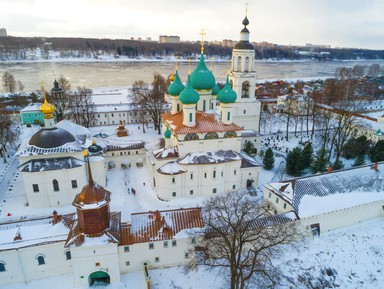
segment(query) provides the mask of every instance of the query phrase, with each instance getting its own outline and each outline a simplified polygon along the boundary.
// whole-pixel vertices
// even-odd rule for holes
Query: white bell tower
[[[234,106],[234,123],[242,127],[247,130],[252,130],[259,133],[260,111],[260,102],[256,98],[255,92],[257,75],[255,69],[255,50],[253,45],[249,41],[249,31],[247,27],[249,21],[246,15],[242,23],[244,26],[240,33],[240,40],[234,47],[232,54],[231,71],[229,75],[231,85],[233,89],[237,94],[237,100]]]

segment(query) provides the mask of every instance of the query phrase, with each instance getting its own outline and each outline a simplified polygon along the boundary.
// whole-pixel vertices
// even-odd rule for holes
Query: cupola
[[[219,92],[217,95],[218,100],[222,103],[233,103],[236,101],[237,97],[237,96],[236,92],[232,89],[230,85],[228,75],[226,81],[226,82],[223,88]]]

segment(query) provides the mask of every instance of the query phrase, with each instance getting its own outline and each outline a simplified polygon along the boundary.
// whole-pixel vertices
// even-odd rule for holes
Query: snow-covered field
[[[384,276],[381,271],[384,264],[384,219],[377,219],[324,234],[314,240],[308,240],[299,251],[287,251],[274,262],[281,267],[283,277],[281,288],[383,288]],[[108,171],[108,184],[105,188],[112,192],[111,211],[122,211],[122,221],[129,221],[131,212],[142,212],[150,210],[199,206],[205,199],[200,197],[173,200],[168,202],[160,201],[149,186],[149,176],[145,167],[139,168],[133,167],[125,170],[116,168]],[[149,271],[152,282],[152,288],[163,289],[227,288],[226,281],[222,274],[215,272],[207,272],[202,268],[195,272],[184,274],[182,268],[175,267]],[[23,216],[37,216],[48,215],[52,214],[52,209],[34,209],[27,206],[22,180],[20,174],[16,172],[12,173],[9,183],[4,183],[0,177],[1,201],[0,221],[12,219],[18,219]],[[55,283],[55,289],[74,288],[73,275],[65,275],[36,281],[25,284],[7,285],[1,289],[25,289],[50,288]],[[144,277],[142,271],[121,276],[121,283],[113,284],[103,288],[115,289],[120,288],[138,289],[144,288]],[[138,125],[126,125],[130,133],[126,140],[143,140],[148,146],[152,145],[153,140],[160,137],[157,132],[150,128],[144,134]],[[111,140],[116,140],[114,126],[92,128],[92,134],[105,133],[109,135]],[[260,176],[260,188],[265,183],[271,181],[275,176],[275,171],[266,171],[262,169]],[[288,143],[279,142],[279,145],[289,149],[297,145],[302,137],[292,137]],[[5,164],[0,159],[0,174],[2,178],[11,166],[12,157],[9,157],[9,163]],[[38,127],[23,128],[22,139],[26,140],[35,132]],[[67,206],[59,209],[60,214],[75,212],[74,206]],[[133,188],[137,191],[137,195],[127,194],[128,187]],[[276,170],[283,158],[277,156],[275,164]],[[269,142],[271,146],[276,142],[270,138]]]
[[[374,288],[378,289],[383,288],[384,280],[383,268],[384,264],[384,220],[380,218],[323,234],[319,237],[306,242],[299,251],[286,251],[284,255],[274,261],[279,267],[283,275],[282,284],[277,289],[293,288],[297,289],[306,288],[318,288],[367,289]],[[185,274],[181,266],[154,270],[149,270],[153,289],[199,289],[203,288],[216,289],[227,288],[225,276],[216,272],[209,272],[203,269]],[[65,289],[74,288],[73,275],[63,275],[57,277],[34,281],[26,284],[15,284],[0,288],[5,289],[31,289],[52,288],[53,283],[55,289]],[[136,289],[145,288],[143,271],[122,275],[121,282],[102,287],[106,289]]]

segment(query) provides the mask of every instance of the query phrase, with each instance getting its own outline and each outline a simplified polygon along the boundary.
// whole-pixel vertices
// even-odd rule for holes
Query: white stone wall
[[[0,286],[8,284],[25,282],[26,283],[31,281],[58,275],[72,273],[72,260],[67,260],[65,252],[69,249],[64,248],[64,242],[57,242],[49,244],[28,247],[6,251],[0,251],[0,262],[5,263],[6,271],[4,272],[0,272]],[[37,259],[39,255],[44,256],[45,264],[39,266]]]
[[[119,254],[118,246],[116,243],[88,244],[85,242],[82,246],[76,247],[71,247],[72,260],[75,283],[76,286],[86,288],[89,286],[89,275],[96,271],[103,271],[109,274],[111,283],[120,281]],[[93,243],[93,240],[88,241]]]
[[[148,268],[158,268],[168,266],[173,266],[180,265],[188,261],[191,256],[190,254],[187,259],[185,255],[192,246],[191,239],[187,238],[181,239],[172,239],[176,241],[176,246],[172,246],[172,240],[167,240],[168,244],[166,248],[164,245],[164,241],[157,241],[153,242],[153,249],[149,249],[149,243],[140,243],[127,246],[119,246],[119,253],[121,273],[125,273],[135,271],[139,271],[144,269],[144,263],[147,263]],[[124,251],[124,247],[129,247],[129,252]]]
[[[246,169],[243,174],[244,169],[240,169],[241,161],[239,160],[229,162],[216,164],[192,165],[182,165],[187,172],[175,175],[168,175],[156,173],[156,186],[155,190],[160,198],[167,200],[177,197],[210,196],[216,194],[220,194],[229,191],[247,187],[246,186],[246,181],[250,172],[251,176],[256,179],[258,178],[258,171],[254,168]]]
[[[74,198],[88,182],[86,175],[86,169],[84,165],[79,167],[57,171],[57,170],[34,172],[22,172],[24,186],[29,206],[36,208],[49,207],[58,207],[72,204]],[[58,180],[59,191],[54,191],[53,184],[53,180]],[[33,184],[38,184],[39,192],[34,192],[33,188]],[[77,188],[72,188],[72,180],[76,180],[77,184]]]
[[[320,224],[320,233],[348,226],[362,222],[371,219],[380,217],[384,217],[384,200],[383,200],[373,202],[335,211],[301,219],[301,224],[310,232],[309,226],[312,224]]]

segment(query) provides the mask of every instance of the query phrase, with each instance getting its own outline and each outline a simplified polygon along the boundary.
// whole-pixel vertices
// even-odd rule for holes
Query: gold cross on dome
[[[204,29],[201,29],[203,30],[199,33],[201,36],[201,43],[200,41],[201,45],[201,54],[205,53],[204,52],[204,43],[205,45],[204,39],[204,35],[206,35],[206,32],[205,34]]]

